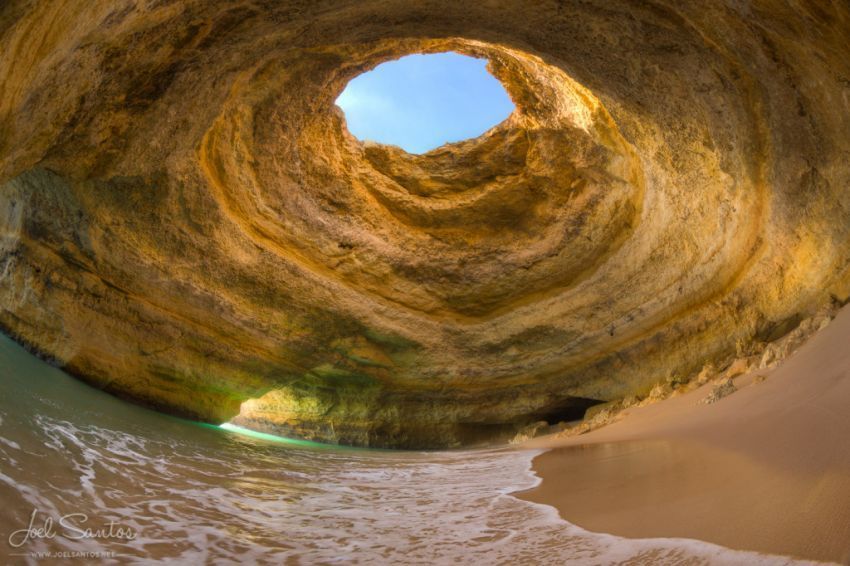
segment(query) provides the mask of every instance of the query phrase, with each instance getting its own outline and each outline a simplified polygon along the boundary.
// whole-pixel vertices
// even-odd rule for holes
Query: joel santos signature
[[[83,513],[73,513],[64,515],[55,520],[50,516],[46,516],[40,521],[38,509],[33,509],[28,527],[12,532],[7,540],[13,548],[19,548],[31,540],[48,539],[53,539],[57,536],[73,540],[96,539],[117,539],[129,541],[136,539],[137,533],[132,528],[118,525],[114,521],[110,521],[104,525],[95,528],[84,526],[89,517]]]

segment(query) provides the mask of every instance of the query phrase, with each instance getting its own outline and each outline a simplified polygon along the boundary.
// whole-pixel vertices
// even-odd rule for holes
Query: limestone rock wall
[[[672,375],[688,375],[748,344],[774,340],[829,301],[846,301],[850,286],[850,6],[842,0],[673,1],[577,0],[535,2],[216,0],[8,0],[0,5],[0,327],[100,388],[167,411],[217,423],[235,417],[252,427],[326,441],[372,446],[441,447],[512,435],[529,423],[557,419],[590,400],[609,401],[646,392]],[[449,50],[486,58],[518,106],[512,117],[482,136],[419,156],[352,138],[334,101],[351,77],[403,54]]]

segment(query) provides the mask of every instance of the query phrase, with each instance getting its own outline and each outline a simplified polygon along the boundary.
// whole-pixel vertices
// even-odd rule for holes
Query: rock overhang
[[[429,1],[413,8],[402,2],[257,5],[237,2],[93,3],[81,11],[75,2],[13,2],[0,9],[0,46],[15,57],[0,59],[0,175],[3,327],[95,385],[162,409],[216,422],[236,416],[252,426],[330,442],[397,447],[441,447],[508,435],[544,414],[586,400],[608,401],[647,390],[672,374],[691,374],[830,300],[848,295],[848,82],[847,8],[827,3],[757,3],[748,10],[724,1],[700,7],[661,2],[639,7],[628,2],[570,3],[569,9],[504,2],[490,8]],[[393,147],[358,142],[348,132],[334,101],[350,78],[383,62],[405,54],[450,51],[486,58],[518,107],[511,117],[481,137],[413,156]]]

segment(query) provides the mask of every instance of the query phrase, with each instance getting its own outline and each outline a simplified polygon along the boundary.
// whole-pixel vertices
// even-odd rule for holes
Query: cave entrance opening
[[[344,112],[349,132],[362,141],[371,141],[400,147],[409,153],[423,154],[442,145],[477,137],[508,118],[515,107],[504,87],[487,69],[487,60],[452,52],[429,54],[415,54],[382,64],[352,79],[335,102]]]
[[[540,409],[531,415],[527,420],[534,421],[544,421],[551,425],[555,425],[561,423],[568,423],[578,421],[584,418],[588,409],[594,406],[604,403],[605,401],[597,399],[574,397],[568,397],[568,398],[552,403]]]

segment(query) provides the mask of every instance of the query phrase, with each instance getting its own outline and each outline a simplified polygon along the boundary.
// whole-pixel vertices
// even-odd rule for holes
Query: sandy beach
[[[834,321],[776,368],[736,377],[737,392],[710,405],[698,403],[712,390],[710,384],[689,393],[652,405],[628,410],[620,421],[583,435],[559,438],[551,436],[534,439],[523,446],[550,449],[534,461],[534,470],[543,480],[539,487],[518,496],[556,507],[563,518],[586,529],[628,537],[684,537],[707,541],[732,548],[849,564],[850,560],[850,309],[843,309]]]

